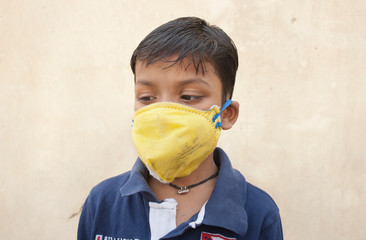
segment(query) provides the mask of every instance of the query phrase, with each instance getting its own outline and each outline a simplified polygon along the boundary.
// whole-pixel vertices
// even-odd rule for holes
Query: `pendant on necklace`
[[[180,187],[177,191],[178,194],[182,194],[190,192],[188,191],[190,190],[186,187]]]

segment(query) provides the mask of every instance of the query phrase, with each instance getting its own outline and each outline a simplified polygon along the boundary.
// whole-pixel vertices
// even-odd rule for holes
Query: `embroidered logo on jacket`
[[[201,240],[236,240],[236,238],[230,238],[220,235],[222,234],[217,234],[202,232],[201,236]]]
[[[140,240],[136,238],[123,238],[117,237],[119,238],[107,236],[102,237],[104,236],[102,235],[96,235],[95,240]]]

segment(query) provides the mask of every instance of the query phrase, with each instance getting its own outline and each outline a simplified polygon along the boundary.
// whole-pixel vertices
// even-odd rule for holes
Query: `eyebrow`
[[[135,81],[135,84],[138,85],[153,86],[153,83],[151,81],[143,80],[138,80],[140,81]]]
[[[184,86],[185,85],[196,83],[204,84],[205,85],[209,87],[209,84],[207,82],[200,78],[192,78],[194,79],[190,79],[184,80],[179,82],[178,85]]]
[[[183,80],[178,82],[177,85],[183,86],[191,84],[197,83],[205,85],[209,87],[210,86],[207,82],[200,78],[191,78],[193,79],[189,79]],[[154,86],[153,81],[145,80],[139,80],[134,83],[137,85],[150,86]]]

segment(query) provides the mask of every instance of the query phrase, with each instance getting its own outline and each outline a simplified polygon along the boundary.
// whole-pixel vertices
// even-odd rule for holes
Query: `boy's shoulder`
[[[269,194],[263,190],[257,187],[252,184],[247,182],[247,194],[246,209],[249,220],[260,216],[265,220],[263,223],[263,227],[269,226],[280,219],[279,209],[275,202]]]
[[[263,190],[256,186],[248,182],[247,183],[247,204],[253,204],[262,206],[263,208],[267,208],[274,209],[278,211],[278,208],[275,202],[269,194]]]

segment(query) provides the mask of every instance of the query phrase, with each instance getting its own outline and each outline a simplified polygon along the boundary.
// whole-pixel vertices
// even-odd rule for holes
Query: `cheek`
[[[141,108],[141,104],[136,100],[134,102],[134,111],[136,111]]]

